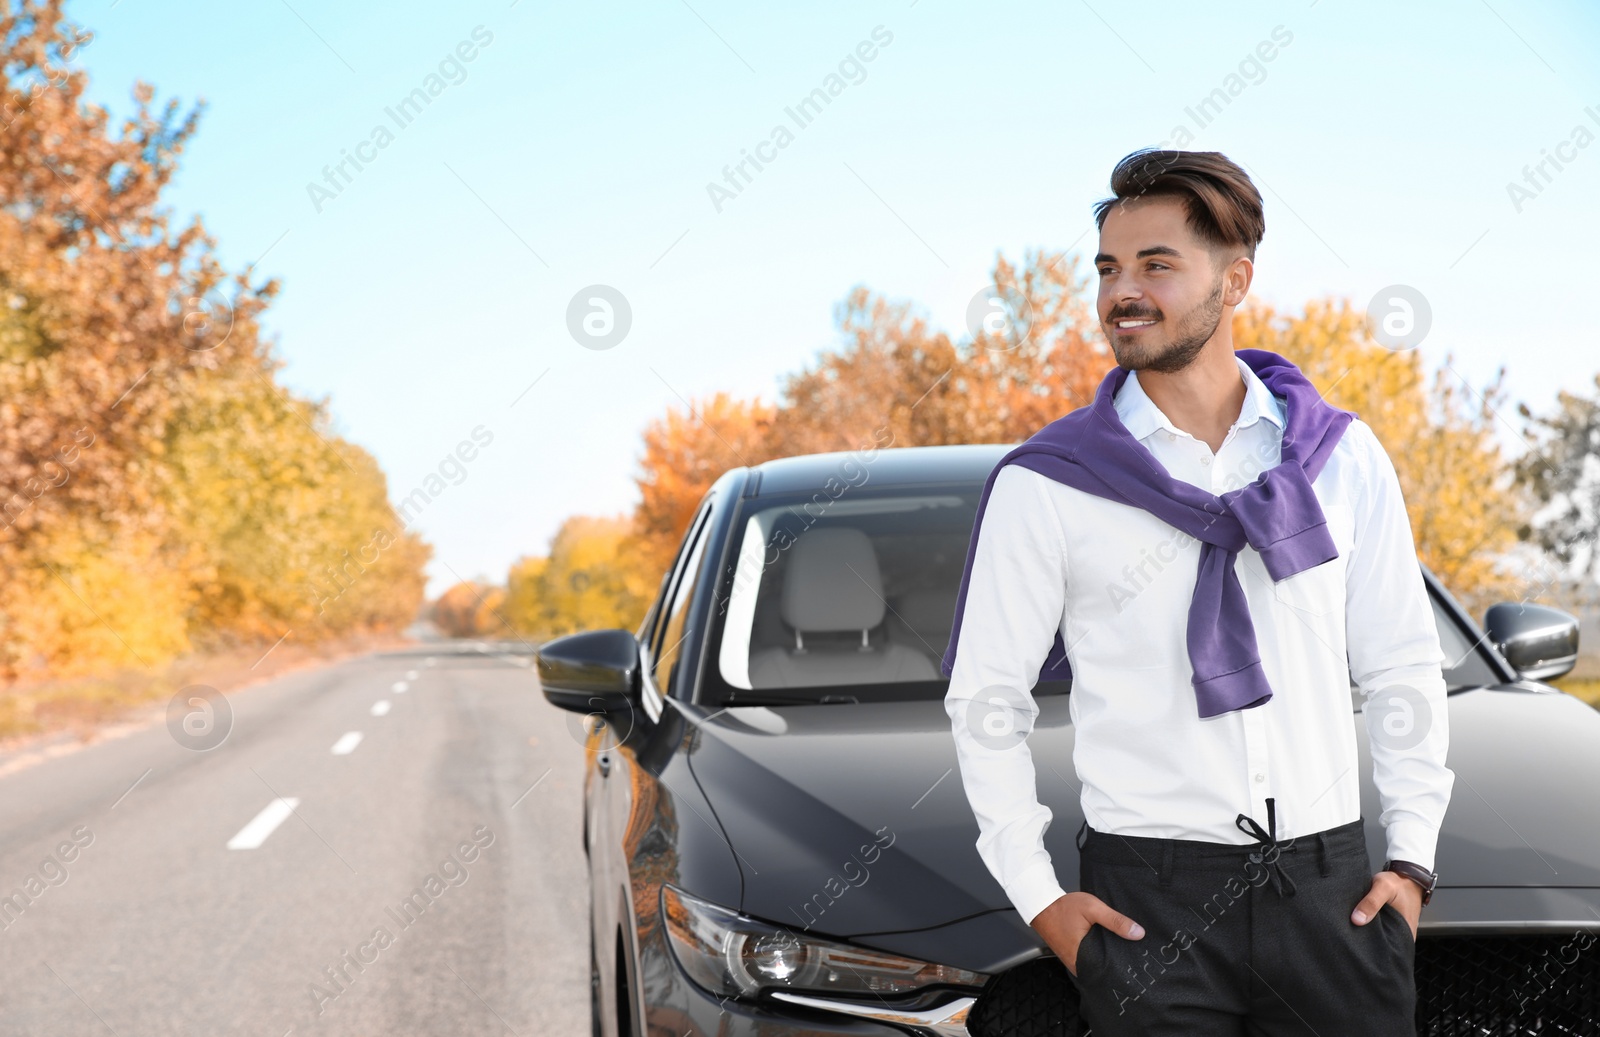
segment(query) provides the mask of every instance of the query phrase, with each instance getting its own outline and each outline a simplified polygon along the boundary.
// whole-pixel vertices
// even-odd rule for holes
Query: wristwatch
[[[1384,869],[1403,876],[1418,884],[1422,891],[1422,904],[1427,905],[1430,901],[1438,879],[1437,873],[1416,863],[1402,860],[1390,860],[1385,862]]]

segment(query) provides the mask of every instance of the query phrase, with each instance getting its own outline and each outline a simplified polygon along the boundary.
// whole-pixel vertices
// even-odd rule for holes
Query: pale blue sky
[[[1363,306],[1385,284],[1413,284],[1431,301],[1435,325],[1421,348],[1431,364],[1453,349],[1459,372],[1478,385],[1508,363],[1513,397],[1546,408],[1559,388],[1585,390],[1600,364],[1592,313],[1600,212],[1600,141],[1570,144],[1579,125],[1600,137],[1600,13],[1584,3],[1144,3],[815,3],[780,7],[715,0],[556,6],[531,0],[436,4],[266,0],[248,5],[121,0],[68,7],[97,36],[82,53],[94,97],[122,112],[135,77],[155,83],[159,97],[210,103],[169,200],[179,214],[202,213],[232,268],[255,261],[286,288],[266,319],[297,391],[330,396],[340,431],[376,454],[400,498],[479,424],[494,434],[467,474],[415,518],[437,550],[430,593],[461,575],[500,579],[517,555],[541,552],[565,516],[631,509],[643,426],[670,406],[720,390],[772,399],[778,379],[834,343],[833,307],[856,284],[915,302],[952,335],[1000,251],[1015,259],[1034,245],[1094,254],[1091,212],[1117,159],[1189,124],[1192,150],[1220,150],[1251,171],[1267,202],[1253,294],[1283,309],[1323,295],[1347,295]],[[706,191],[877,28],[893,37],[830,105],[718,212]],[[616,286],[633,307],[632,331],[609,351],[580,348],[565,327],[568,300],[592,283]],[[476,29],[493,37],[412,124],[398,130],[385,114]],[[1279,28],[1292,38],[1206,128],[1186,115]],[[318,213],[306,186],[387,122],[395,137]],[[1518,213],[1506,188],[1552,151],[1573,157]]]

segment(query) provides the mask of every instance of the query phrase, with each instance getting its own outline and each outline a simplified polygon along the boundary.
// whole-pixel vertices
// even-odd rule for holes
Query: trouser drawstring
[[[1293,844],[1293,839],[1279,843],[1276,836],[1275,809],[1275,799],[1270,797],[1266,799],[1268,819],[1268,830],[1264,831],[1254,819],[1243,813],[1237,814],[1236,827],[1259,840],[1258,849],[1247,857],[1252,862],[1265,865],[1272,883],[1280,896],[1293,896],[1296,891],[1296,885],[1292,877],[1283,868],[1280,851]],[[1267,853],[1274,850],[1270,861],[1266,858]]]

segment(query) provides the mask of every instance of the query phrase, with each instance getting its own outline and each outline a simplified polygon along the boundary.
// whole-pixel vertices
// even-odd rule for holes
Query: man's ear
[[[1235,307],[1242,303],[1246,297],[1253,279],[1253,263],[1246,255],[1240,255],[1232,259],[1224,276],[1225,286],[1222,300],[1224,305]]]

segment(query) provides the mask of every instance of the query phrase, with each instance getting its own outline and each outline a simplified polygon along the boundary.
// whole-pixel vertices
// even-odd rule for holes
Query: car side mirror
[[[1564,675],[1573,669],[1578,655],[1579,623],[1575,617],[1561,610],[1533,604],[1502,602],[1489,607],[1485,617],[1485,628],[1489,638],[1522,679],[1547,680]]]
[[[640,665],[639,643],[633,632],[621,629],[604,629],[567,635],[544,643],[537,651],[537,672],[547,701],[562,709],[581,713],[630,714],[637,708],[639,700]]]

